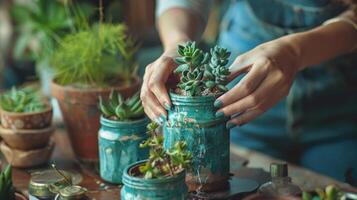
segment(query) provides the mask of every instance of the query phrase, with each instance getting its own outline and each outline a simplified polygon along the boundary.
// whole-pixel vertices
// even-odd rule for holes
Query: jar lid
[[[287,163],[271,163],[270,167],[270,171],[271,177],[287,177],[288,175],[288,167]]]
[[[59,195],[61,200],[77,200],[82,199],[84,198],[87,191],[87,189],[83,187],[76,185],[72,185],[74,186],[68,186],[59,190]]]
[[[69,173],[65,171],[61,170],[61,173],[66,177],[67,177],[67,180],[65,178],[57,173],[55,170],[46,170],[44,171],[36,172],[31,174],[31,177],[29,185],[29,193],[34,196],[44,198],[50,197],[54,197],[55,196],[55,192],[53,192],[52,188],[60,189],[64,187],[68,186],[68,180],[72,181],[71,180],[71,177]]]

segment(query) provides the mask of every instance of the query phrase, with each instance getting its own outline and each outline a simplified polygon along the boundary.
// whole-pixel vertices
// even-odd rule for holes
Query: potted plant
[[[139,88],[141,82],[140,78],[136,75],[136,69],[135,56],[138,46],[127,34],[126,27],[122,24],[117,25],[100,23],[97,25],[85,28],[67,36],[60,42],[59,48],[55,50],[52,59],[52,64],[55,69],[55,74],[52,84],[52,94],[58,100],[69,135],[72,146],[77,157],[83,161],[98,161],[98,136],[100,112],[98,106],[99,96],[108,97],[112,89],[127,97],[132,96]]]
[[[144,200],[148,199],[153,200],[182,200],[187,199],[188,191],[185,181],[185,175],[186,169],[189,169],[191,165],[192,154],[186,150],[186,143],[179,141],[169,150],[165,150],[163,147],[163,138],[158,131],[158,124],[154,123],[150,123],[148,126],[148,130],[149,138],[139,146],[142,148],[149,148],[149,158],[146,160],[137,162],[130,165],[123,171],[123,182],[124,186],[121,191],[121,199],[126,200]]]
[[[101,127],[99,131],[99,148],[100,174],[103,179],[109,182],[117,184],[122,183],[122,174],[125,167],[129,164],[145,159],[148,154],[147,150],[139,148],[140,143],[147,139],[146,128],[149,121],[145,116],[143,107],[138,93],[129,98],[125,99],[119,93],[112,91],[107,102],[100,98],[100,108],[102,115],[100,119]]]
[[[75,7],[80,8],[84,16],[89,16],[94,9],[91,5],[85,2],[54,1],[40,0],[35,1],[16,1],[11,8],[11,14],[16,23],[16,36],[13,51],[14,57],[19,60],[29,60],[35,62],[36,72],[39,78],[40,78],[42,90],[46,96],[50,96],[50,84],[53,73],[53,69],[49,67],[50,63],[49,63],[52,52],[58,44],[57,42],[66,34],[74,30],[77,23],[80,23],[77,17],[71,15]]]
[[[1,121],[0,134],[4,141],[0,144],[0,148],[8,162],[17,167],[28,167],[42,164],[48,160],[51,155],[54,146],[54,142],[49,142],[54,129],[51,125],[52,117],[52,107],[44,97],[40,94],[39,89],[33,86],[29,86],[19,89],[14,88],[0,95],[0,101]]]
[[[179,65],[174,72],[180,75],[180,81],[175,89],[169,93],[172,103],[172,108],[168,110],[168,119],[164,124],[164,147],[168,149],[173,147],[177,141],[184,141],[187,145],[188,150],[192,152],[193,156],[192,171],[189,172],[186,179],[190,190],[210,191],[227,189],[229,185],[228,181],[229,177],[229,132],[226,127],[225,123],[227,119],[223,116],[216,116],[217,108],[213,105],[217,97],[227,90],[225,86],[227,82],[227,76],[231,73],[225,66],[228,62],[230,54],[227,49],[216,46],[210,50],[210,53],[206,53],[197,47],[195,42],[188,42],[184,45],[178,45],[178,52],[179,56],[175,59]]]
[[[27,200],[27,198],[20,193],[16,192],[15,193],[15,188],[13,187],[12,178],[12,169],[10,165],[8,165],[0,174],[0,199],[5,200]]]
[[[3,128],[10,129],[41,129],[50,126],[52,119],[52,107],[45,98],[41,95],[36,87],[27,86],[21,89],[12,88],[11,90],[0,95],[1,120],[1,124]]]

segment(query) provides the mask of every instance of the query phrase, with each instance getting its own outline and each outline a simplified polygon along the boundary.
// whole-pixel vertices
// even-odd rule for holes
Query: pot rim
[[[118,90],[126,88],[141,82],[141,80],[139,76],[137,75],[133,75],[131,79],[135,81],[130,84],[119,84],[114,86],[104,87],[99,87],[83,88],[75,87],[72,85],[71,84],[67,85],[60,85],[60,84],[56,82],[56,78],[51,79],[51,83],[52,87],[61,88],[62,88],[65,90],[72,92],[83,93],[87,93],[98,92],[98,93],[114,89],[114,88]]]
[[[183,170],[173,176],[169,176],[160,178],[149,179],[145,179],[141,177],[137,177],[130,175],[129,176],[129,171],[133,168],[138,166],[141,165],[147,161],[148,160],[142,160],[131,164],[126,167],[123,172],[122,181],[124,185],[139,187],[142,185],[139,183],[156,185],[161,184],[166,184],[179,181],[181,180],[185,181],[186,171],[187,170]]]
[[[12,129],[4,128],[4,127],[0,125],[0,135],[5,134],[5,135],[16,134],[43,134],[49,132],[53,132],[55,129],[56,128],[52,125],[48,127],[41,129]]]
[[[169,92],[169,96],[171,100],[174,105],[213,105],[214,102],[219,95],[215,95],[199,96],[185,96],[177,94],[171,91]]]
[[[106,127],[119,128],[129,126],[143,126],[144,123],[146,127],[146,124],[150,121],[148,117],[146,115],[142,118],[135,120],[121,121],[113,120],[106,118],[102,115],[100,117],[100,121],[101,125],[108,126]],[[133,128],[135,127],[131,127],[129,128]]]
[[[46,104],[46,109],[41,111],[33,112],[10,112],[5,110],[0,107],[0,113],[3,114],[10,116],[17,117],[24,117],[36,115],[43,114],[51,112],[53,112],[53,108],[51,104],[48,102],[44,103]]]

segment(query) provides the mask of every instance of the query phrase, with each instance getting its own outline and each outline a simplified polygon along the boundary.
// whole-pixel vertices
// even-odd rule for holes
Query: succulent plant
[[[20,112],[18,113],[27,112],[39,112],[44,110],[48,108],[48,104],[40,93],[39,90],[34,87],[25,87],[21,89],[16,89],[18,88],[13,87],[10,91],[6,92],[0,96],[0,103],[1,109],[2,109],[9,112]]]
[[[179,65],[173,73],[181,74],[180,81],[177,86],[181,91],[185,91],[182,93],[189,96],[196,96],[203,95],[203,92],[207,90],[212,94],[228,91],[225,85],[227,82],[227,77],[230,73],[228,69],[225,66],[227,65],[230,54],[227,49],[216,46],[210,50],[210,54],[204,52],[198,48],[195,42],[188,42],[184,45],[178,45],[178,49],[177,51],[179,55],[174,61]]]
[[[173,148],[169,150],[165,150],[163,147],[163,136],[158,132],[159,126],[157,123],[151,122],[147,127],[148,131],[147,132],[150,137],[139,146],[142,148],[149,148],[150,150],[148,161],[143,165],[139,167],[140,172],[143,174],[145,179],[157,178],[167,176],[171,176],[182,171],[186,169],[190,169],[192,160],[192,155],[190,151],[186,151],[186,143],[182,141],[176,142]]]
[[[315,189],[315,191],[316,195],[305,191],[302,194],[302,199],[305,200],[340,200],[344,194],[337,186],[333,185],[328,185],[324,190],[320,188]]]
[[[225,85],[227,82],[227,77],[230,73],[228,68],[224,67],[226,66],[231,53],[227,51],[227,49],[219,47],[220,46],[216,46],[210,50],[211,54],[210,62],[209,63],[206,67],[204,73],[205,82],[205,86],[211,90],[215,88],[222,92],[226,92],[227,90],[226,86]]]
[[[139,95],[139,93],[137,93],[133,96],[131,98],[125,99],[118,93],[116,91],[112,91],[109,96],[109,101],[105,102],[102,97],[99,97],[100,103],[99,101],[99,106],[101,111],[104,116],[105,117],[109,119],[121,121],[133,120],[144,117],[144,111]]]
[[[15,190],[13,186],[12,179],[12,169],[10,165],[8,165],[0,174],[0,199],[5,200],[15,200]]]

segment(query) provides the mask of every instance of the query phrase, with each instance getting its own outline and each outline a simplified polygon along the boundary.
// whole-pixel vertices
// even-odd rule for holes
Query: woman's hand
[[[145,112],[151,120],[155,121],[161,124],[167,117],[167,113],[164,107],[168,109],[172,106],[166,87],[167,83],[174,82],[173,71],[177,66],[175,62],[174,63],[174,58],[177,57],[176,48],[172,48],[167,50],[155,61],[147,66],[145,72],[143,80],[143,84],[141,90],[141,95],[140,95]]]
[[[231,74],[228,80],[232,80],[237,76],[243,73],[247,73],[239,83],[226,93],[217,99],[215,103],[216,107],[220,108],[215,115],[219,116],[233,116],[232,119],[227,122],[227,128],[231,128],[236,125],[240,126],[256,118],[274,105],[285,96],[287,96],[295,75],[299,67],[299,54],[288,41],[282,38],[265,43],[238,57],[230,67]]]

